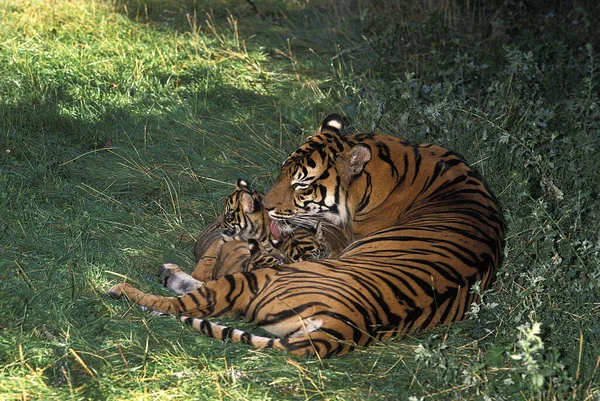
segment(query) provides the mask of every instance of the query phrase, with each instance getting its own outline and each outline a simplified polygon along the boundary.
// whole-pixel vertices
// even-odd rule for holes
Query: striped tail
[[[182,322],[201,332],[209,337],[224,341],[224,340],[229,339],[235,343],[241,343],[250,345],[257,348],[265,348],[286,349],[281,346],[281,340],[255,335],[241,330],[218,324],[202,319],[189,317],[181,315],[179,318]]]
[[[250,345],[257,348],[267,348],[287,351],[294,355],[303,356],[311,356],[316,355],[319,359],[321,358],[345,354],[350,350],[354,348],[354,346],[335,339],[330,335],[326,333],[317,331],[312,332],[304,336],[279,338],[270,338],[257,335],[237,329],[222,325],[217,324],[204,319],[194,318],[181,315],[179,319],[184,323],[212,338],[223,341],[228,339],[235,343],[241,343]]]

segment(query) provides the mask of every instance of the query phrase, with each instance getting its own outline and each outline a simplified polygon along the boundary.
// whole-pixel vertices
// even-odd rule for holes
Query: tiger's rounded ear
[[[339,134],[343,130],[344,126],[342,118],[337,114],[332,114],[327,116],[321,125],[319,131],[323,131],[325,130],[332,131]]]
[[[244,179],[240,178],[238,178],[237,183],[237,188],[240,189],[246,189],[248,188],[248,184]]]
[[[356,145],[349,151],[350,155],[348,162],[349,173],[354,176],[360,174],[363,170],[366,164],[370,161],[372,156],[370,148],[364,145]]]
[[[242,210],[246,213],[253,213],[259,210],[260,208],[260,202],[259,202],[250,194],[246,192],[245,192],[241,194],[241,204]]]
[[[278,249],[280,247],[281,243],[281,241],[277,239],[273,238],[275,237],[270,237],[269,240],[270,243],[273,247]]]
[[[370,161],[372,156],[370,147],[362,144],[358,144],[339,156],[336,161],[336,165],[340,175],[341,180],[344,185],[349,185],[355,177],[362,173],[366,164]]]
[[[259,244],[257,240],[253,239],[248,239],[248,248],[250,252],[251,255],[253,255],[257,254],[260,250]]]

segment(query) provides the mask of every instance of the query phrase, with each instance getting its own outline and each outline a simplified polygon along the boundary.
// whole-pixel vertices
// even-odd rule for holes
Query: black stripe
[[[222,330],[221,334],[221,338],[222,340],[227,339],[231,339],[234,332],[234,331],[235,330],[230,327],[224,327]]]
[[[414,164],[413,169],[413,179],[410,185],[413,185],[419,174],[422,159],[418,148],[417,147],[413,147]],[[407,158],[406,155],[405,158]]]
[[[364,209],[370,202],[371,197],[373,189],[372,184],[372,179],[371,174],[365,171],[363,175],[364,175],[366,182],[366,187],[361,200],[358,205],[357,208],[356,212],[359,213],[364,210]]]
[[[245,332],[241,335],[240,340],[240,342],[246,344],[252,344],[253,336],[251,333]]]
[[[392,177],[398,177],[399,175],[398,171],[391,157],[389,147],[381,142],[377,142],[376,145],[378,149],[378,155],[379,159],[386,163],[390,166]],[[405,153],[405,157],[407,157],[406,155]]]

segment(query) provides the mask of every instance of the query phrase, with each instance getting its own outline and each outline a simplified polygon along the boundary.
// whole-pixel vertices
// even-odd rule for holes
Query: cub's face
[[[235,190],[226,198],[221,223],[221,229],[222,233],[225,237],[245,240],[264,224],[262,212],[262,200],[260,194],[248,187],[247,183],[243,180],[239,179]]]
[[[296,262],[324,258],[329,257],[329,248],[322,231],[322,224],[318,223],[316,227],[310,229],[302,228],[294,231],[293,235],[284,238],[280,247],[280,248],[291,263]]]

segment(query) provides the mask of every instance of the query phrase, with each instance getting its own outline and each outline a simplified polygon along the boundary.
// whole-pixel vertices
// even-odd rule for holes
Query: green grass
[[[182,1],[130,0],[53,2],[0,0],[0,329],[0,399],[253,399],[329,399],[600,400],[600,117],[597,6],[583,2],[577,6],[484,7],[476,2],[465,8],[460,2],[325,1],[303,2],[255,1],[261,16],[245,1]],[[469,320],[356,351],[349,356],[319,362],[207,339],[171,319],[153,317],[105,296],[106,289],[128,276],[146,290],[165,293],[156,283],[155,268],[165,260],[191,267],[193,237],[216,216],[239,175],[265,191],[277,175],[281,160],[310,134],[325,115],[333,111],[347,115],[355,129],[384,131],[416,142],[433,142],[459,152],[481,173],[498,198],[506,223],[506,250],[497,283]],[[251,330],[256,329],[233,319],[226,322]]]

